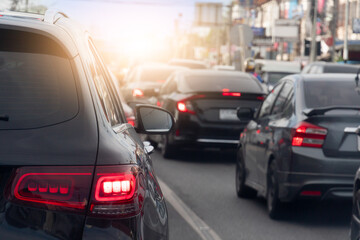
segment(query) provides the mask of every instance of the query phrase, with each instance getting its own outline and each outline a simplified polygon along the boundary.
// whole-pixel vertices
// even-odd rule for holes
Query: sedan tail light
[[[325,139],[327,134],[327,129],[324,128],[316,125],[311,124],[307,122],[300,122],[293,131],[292,136],[292,146],[310,147],[317,148],[322,148]]]
[[[194,108],[191,102],[189,101],[196,99],[203,98],[206,96],[204,95],[193,95],[193,96],[183,99],[177,102],[177,109],[179,112],[188,113],[195,115],[196,113]]]
[[[139,98],[144,97],[144,93],[143,90],[135,88],[136,89],[133,89],[132,95],[135,97]]]
[[[180,101],[178,102],[177,103],[177,108],[179,112],[194,114],[195,114],[195,112],[193,107],[191,103],[192,102],[186,101]]]
[[[85,214],[89,204],[89,197],[91,192],[89,215],[93,216],[112,217],[127,217],[135,215],[139,213],[143,204],[145,193],[143,176],[139,172],[138,166],[130,165],[119,165],[115,166],[97,166],[93,176],[94,167],[86,166],[68,166],[64,167],[60,166],[48,167],[22,167],[17,169],[12,182],[7,194],[10,201],[18,204],[25,205],[52,210],[68,211]],[[91,184],[92,180],[95,183]]]

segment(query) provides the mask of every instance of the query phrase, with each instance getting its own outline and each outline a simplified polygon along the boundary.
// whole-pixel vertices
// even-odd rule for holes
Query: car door
[[[269,114],[265,117],[261,123],[261,130],[259,136],[261,139],[259,154],[257,158],[257,169],[259,182],[264,188],[266,185],[266,177],[269,159],[271,155],[277,155],[278,145],[283,134],[282,131],[285,130],[289,123],[288,114],[286,114],[285,109],[286,104],[288,100],[289,95],[293,89],[291,82],[285,82],[281,88],[275,99],[272,107]]]
[[[147,195],[145,194],[143,213],[144,235],[149,236],[155,236],[159,239],[167,235],[167,211],[164,198],[154,172],[152,161],[148,152],[150,148],[148,143],[142,142],[139,136],[131,125],[126,123],[125,117],[122,109],[121,102],[115,91],[115,88],[106,69],[91,42],[90,43],[90,49],[93,55],[94,67],[93,74],[97,74],[94,78],[98,96],[107,121],[111,125],[113,132],[108,135],[116,136],[115,137],[120,147],[125,146],[133,152],[136,157],[138,167],[141,169],[144,177],[144,186],[146,186]]]
[[[259,168],[258,166],[259,158],[263,157],[266,146],[266,135],[268,134],[268,130],[266,127],[268,123],[273,104],[276,98],[282,87],[282,83],[280,83],[274,87],[274,88],[266,98],[261,106],[257,117],[252,121],[248,124],[247,133],[249,141],[246,145],[245,156],[245,167],[249,168],[248,179],[253,181],[257,184],[259,184],[259,174],[258,172]]]

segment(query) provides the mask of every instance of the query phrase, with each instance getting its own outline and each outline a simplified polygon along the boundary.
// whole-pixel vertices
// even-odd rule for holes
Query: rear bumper
[[[197,148],[205,147],[225,148],[229,148],[236,149],[239,143],[239,138],[240,134],[243,130],[247,123],[241,123],[237,124],[224,122],[225,123],[205,123],[198,120],[196,116],[187,115],[189,116],[179,116],[178,120],[176,124],[176,130],[171,140],[172,144],[184,147]]]
[[[305,173],[300,173],[278,172],[279,182],[279,196],[281,200],[287,202],[292,201],[296,199],[316,199],[320,200],[331,199],[351,199],[353,192],[353,182],[354,176],[350,175],[347,176],[331,174]]]
[[[279,196],[282,201],[292,201],[296,199],[302,199],[307,198],[323,200],[328,199],[352,199],[354,178],[357,170],[360,164],[360,159],[338,158],[331,158],[324,155],[322,149],[318,149],[298,147],[292,147],[292,154],[291,161],[287,170],[284,166],[278,173],[279,185]]]

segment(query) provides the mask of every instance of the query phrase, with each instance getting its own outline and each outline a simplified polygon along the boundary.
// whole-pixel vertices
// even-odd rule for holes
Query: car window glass
[[[100,64],[100,59],[98,59],[96,51],[90,41],[90,49],[92,53],[92,63],[90,67],[93,78],[98,96],[100,100],[101,106],[109,123],[113,126],[121,123],[120,112],[116,105],[116,102],[110,85],[109,84],[110,81],[107,81],[106,73],[103,68],[101,62]]]
[[[285,83],[284,86],[281,91],[276,100],[274,104],[273,109],[271,114],[274,115],[283,112],[285,105],[286,101],[287,103],[288,96],[290,92],[292,89],[292,85],[289,83]]]
[[[42,127],[52,125],[69,120],[75,117],[79,110],[78,98],[76,89],[75,76],[71,65],[71,61],[58,43],[51,39],[39,34],[17,31],[13,30],[1,29],[0,32],[1,39],[0,44],[0,115],[9,120],[4,121],[0,121],[0,129],[10,130],[13,129],[26,129]]]
[[[294,92],[293,88],[292,88],[286,101],[284,105],[283,116],[285,117],[289,117],[293,114],[294,110],[293,100]]]
[[[281,89],[282,84],[278,84],[280,85],[275,86],[273,90],[269,94],[264,101],[262,105],[260,110],[259,115],[258,117],[261,118],[266,116],[270,114],[271,108],[276,97]]]
[[[304,96],[305,104],[307,108],[318,108],[332,106],[358,106],[360,101],[360,95],[354,90],[355,84],[353,80],[349,80],[339,79],[333,80],[329,79],[326,81],[321,80],[307,81],[304,82]]]
[[[161,88],[160,93],[160,95],[168,94],[169,92],[169,86],[170,88],[173,81],[174,83],[174,80],[175,76],[173,75],[168,78],[168,79]]]

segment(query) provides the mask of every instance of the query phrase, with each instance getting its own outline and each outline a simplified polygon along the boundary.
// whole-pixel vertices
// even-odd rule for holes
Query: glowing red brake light
[[[193,108],[190,102],[188,101],[182,102],[182,101],[177,103],[177,108],[179,112],[194,114],[195,114],[195,111],[193,111]]]
[[[144,92],[140,89],[134,88],[132,93],[134,97],[140,97],[138,98],[143,97],[144,97]]]
[[[322,148],[324,142],[327,134],[327,129],[311,124],[307,122],[300,122],[293,131],[292,146],[311,147],[318,148]]]
[[[130,165],[120,165],[116,166],[97,166],[94,181],[93,191],[90,209],[90,215],[98,216],[100,215],[106,217],[126,217],[135,215],[139,213],[142,207],[145,194],[144,188],[140,182],[142,182],[143,175],[139,174],[139,170],[136,166]]]
[[[114,201],[130,199],[133,197],[135,190],[135,183],[136,181],[134,175],[130,173],[123,173],[119,174],[114,174],[107,176],[102,176],[98,179],[95,194],[95,199],[98,201]]]
[[[223,96],[227,96],[240,97],[241,95],[241,93],[237,92],[223,92],[222,94]]]
[[[263,101],[265,98],[264,96],[257,96],[257,100]]]
[[[30,205],[35,205],[42,208],[49,208],[53,209],[60,208],[65,208],[84,212],[87,204],[87,197],[90,191],[89,184],[91,183],[92,177],[93,167],[23,167],[17,169],[9,195],[10,200],[18,203]]]

